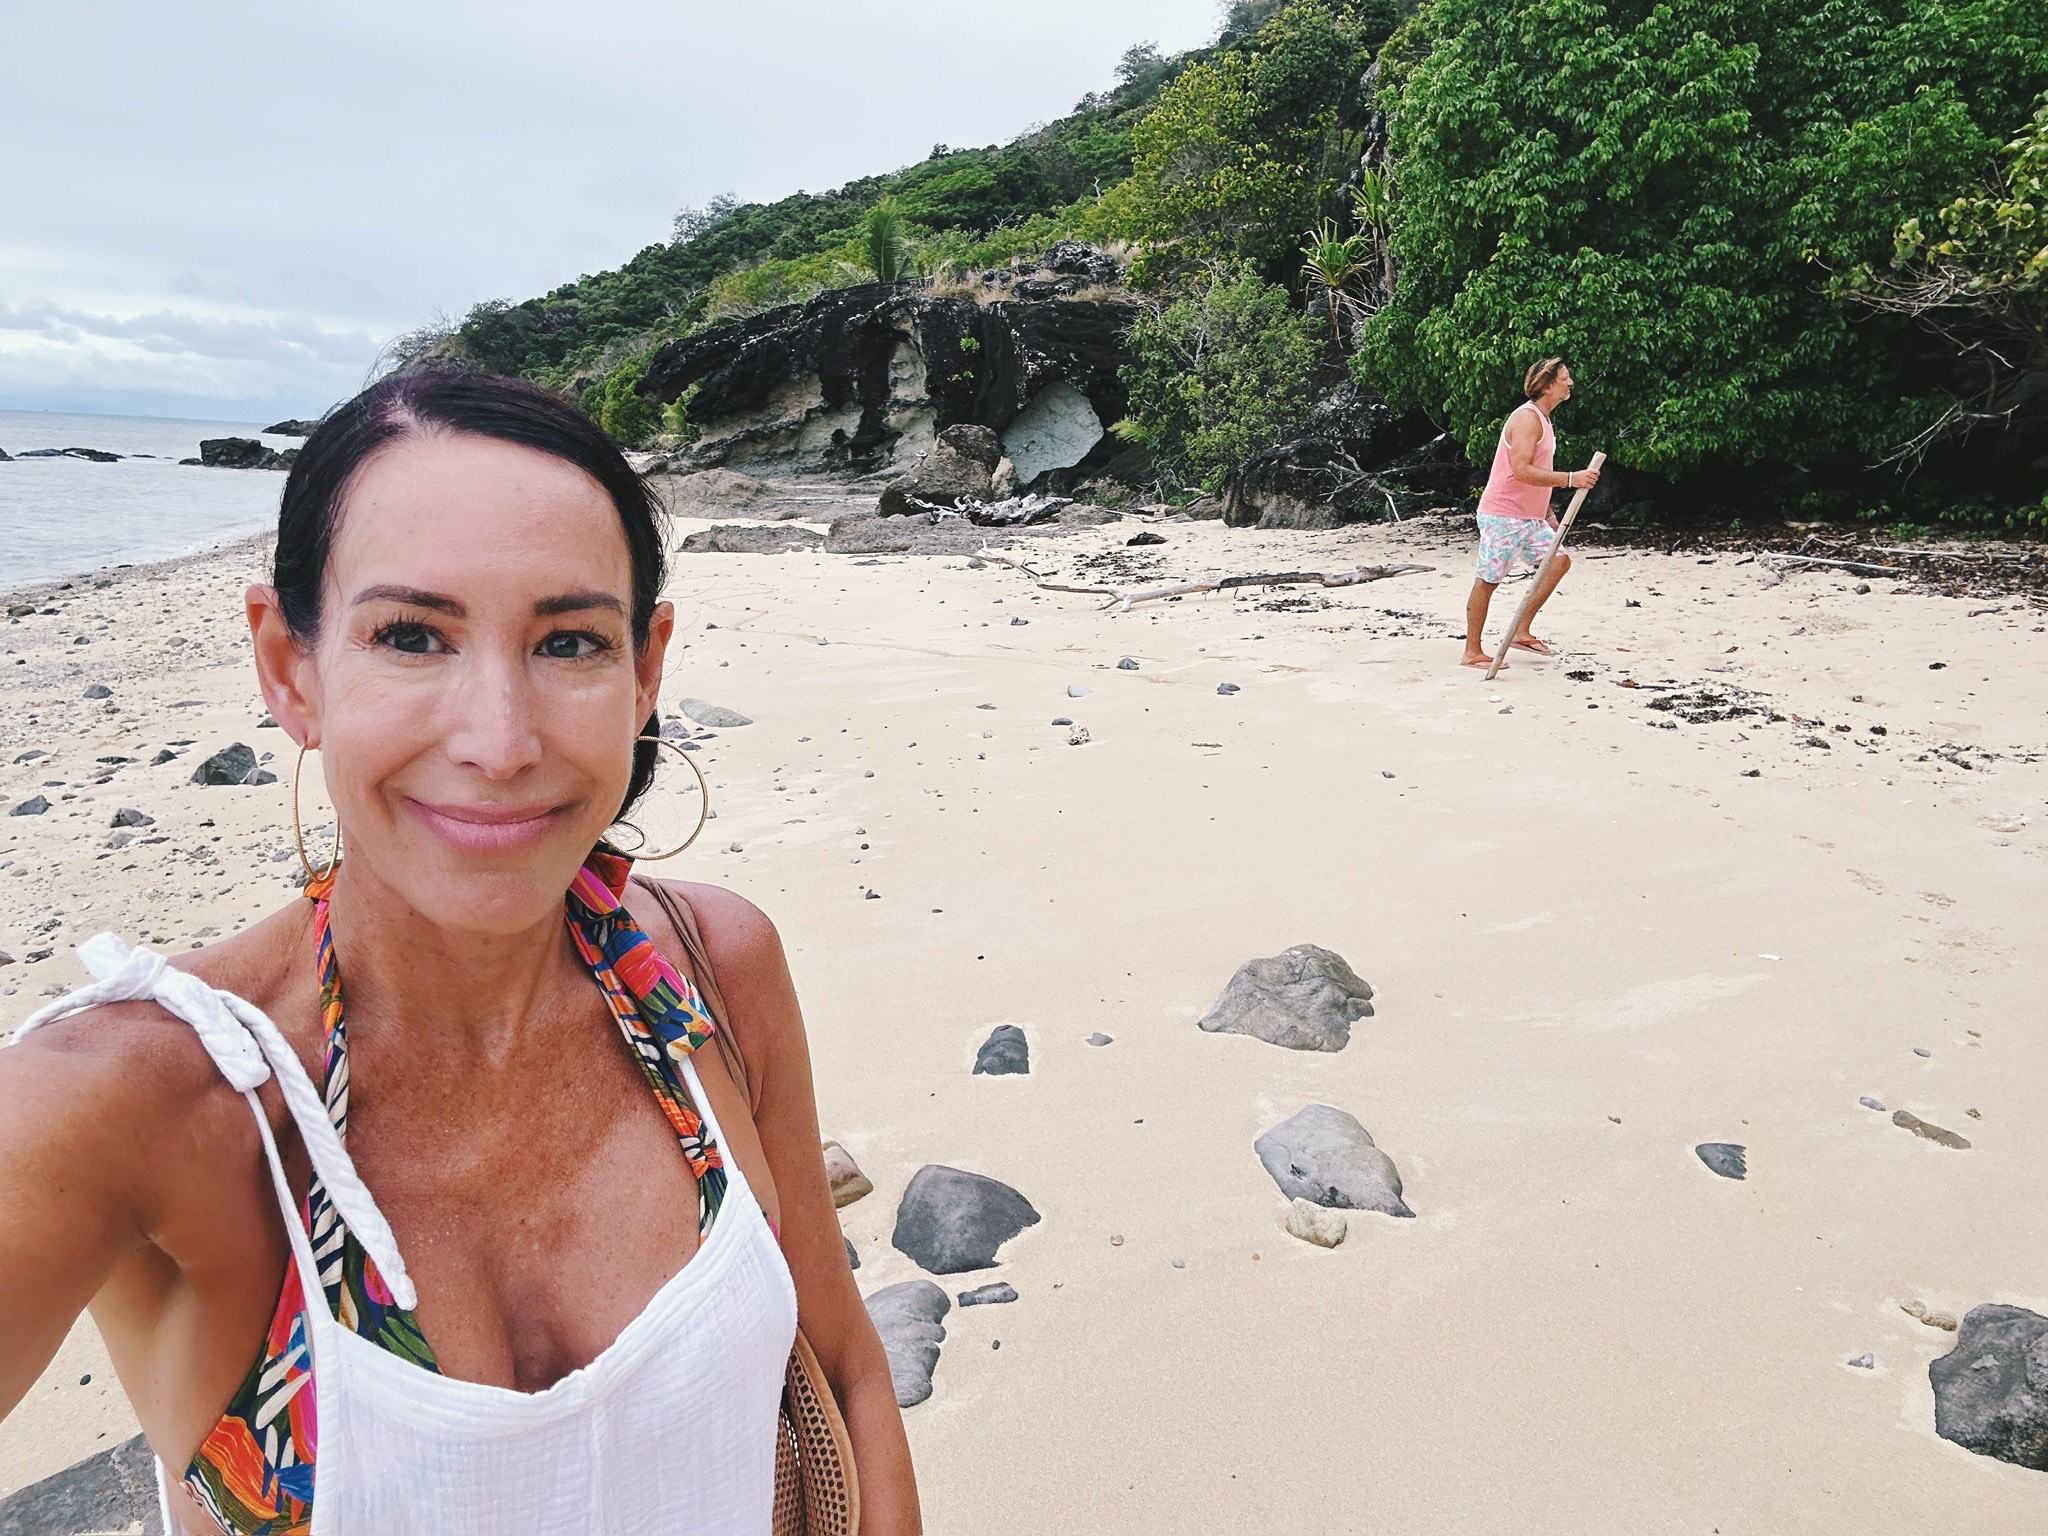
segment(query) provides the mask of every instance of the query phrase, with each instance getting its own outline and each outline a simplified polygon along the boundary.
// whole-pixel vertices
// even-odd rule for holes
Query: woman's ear
[[[637,702],[636,721],[645,721],[657,708],[666,652],[674,631],[675,611],[672,602],[658,602],[651,615],[647,642],[636,650],[635,663]]]
[[[289,630],[276,588],[258,583],[245,591],[245,609],[251,631],[260,689],[272,716],[296,744],[314,749],[320,746],[317,703],[310,691],[311,657]]]

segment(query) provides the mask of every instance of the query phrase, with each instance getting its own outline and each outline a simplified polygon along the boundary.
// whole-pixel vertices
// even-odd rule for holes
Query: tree
[[[1339,188],[1355,164],[1362,126],[1359,84],[1376,48],[1393,28],[1392,0],[1303,0],[1279,10],[1249,41],[1185,69],[1161,93],[1156,108],[1133,128],[1134,168],[1130,178],[1105,194],[1109,220],[1118,234],[1148,246],[1133,275],[1142,283],[1200,269],[1208,263],[1250,259],[1272,276],[1283,276],[1301,231],[1335,209]]]
[[[1429,0],[1381,102],[1391,112],[1390,165],[1399,190],[1390,234],[1401,282],[1390,303],[1365,327],[1355,371],[1398,405],[1422,405],[1484,455],[1531,359],[1563,353],[1583,384],[1573,414],[1576,433],[1628,464],[1675,474],[1710,465],[1864,463],[1945,408],[1916,345],[1899,326],[1860,322],[1825,292],[1815,263],[1835,272],[1883,258],[1901,221],[1971,181],[2048,81],[2048,7],[2035,0]]]
[[[868,266],[877,282],[893,283],[910,274],[912,267],[911,247],[904,228],[904,219],[895,198],[884,198],[864,215],[861,227],[861,239]]]
[[[1351,286],[1369,272],[1363,233],[1340,236],[1336,220],[1326,218],[1302,248],[1304,282],[1312,307],[1318,295],[1330,322],[1333,343],[1341,350],[1346,346],[1345,321],[1356,316],[1361,305]]]
[[[1224,468],[1282,436],[1304,418],[1313,400],[1321,351],[1308,318],[1296,311],[1285,289],[1264,282],[1248,264],[1213,271],[1193,291],[1142,314],[1129,335],[1130,360],[1120,371],[1130,393],[1130,414],[1115,430],[1152,450],[1172,476],[1188,482],[1215,484]]]

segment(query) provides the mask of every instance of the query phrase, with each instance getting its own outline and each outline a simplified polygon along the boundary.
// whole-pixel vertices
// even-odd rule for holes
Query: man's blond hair
[[[1564,358],[1551,356],[1534,363],[1527,371],[1524,382],[1525,396],[1533,400],[1543,393],[1555,380],[1565,366]]]

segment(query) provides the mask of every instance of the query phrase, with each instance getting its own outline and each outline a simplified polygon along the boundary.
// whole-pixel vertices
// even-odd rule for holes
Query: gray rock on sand
[[[1702,1163],[1719,1176],[1737,1181],[1746,1179],[1746,1151],[1741,1144],[1711,1142],[1697,1145],[1695,1151]]]
[[[997,1026],[979,1049],[972,1070],[973,1075],[1024,1075],[1030,1072],[1028,1041],[1021,1027],[1007,1024]]]
[[[795,523],[722,524],[688,535],[679,547],[681,553],[723,553],[776,554],[799,550],[823,550],[826,540],[825,535]]]
[[[930,1280],[916,1279],[887,1287],[865,1298],[865,1305],[885,1348],[898,1408],[907,1408],[926,1401],[932,1394],[932,1379],[947,1332],[941,1322],[952,1306],[944,1290]]]
[[[1093,1047],[1102,1047],[1114,1043],[1114,1038],[1098,1031],[1084,1038],[1084,1043]]]
[[[199,785],[224,786],[275,783],[275,775],[259,769],[254,751],[245,744],[235,743],[211,755],[196,768],[190,782]]]
[[[1278,956],[1251,960],[1241,966],[1198,1027],[1205,1031],[1247,1035],[1294,1050],[1341,1051],[1349,1042],[1352,1022],[1372,1015],[1372,988],[1338,955],[1317,945],[1295,945]]]
[[[117,810],[110,825],[115,828],[144,827],[154,825],[154,818],[139,810],[128,808]]]
[[[1871,1096],[1865,1095],[1859,1097],[1858,1104],[1874,1111],[1881,1112],[1885,1111],[1885,1105],[1879,1100]]]
[[[1216,694],[1226,696],[1233,695],[1241,691],[1240,685],[1233,683],[1225,682],[1218,685],[1216,689]]]
[[[50,802],[42,795],[38,794],[14,806],[8,815],[17,817],[26,816],[36,816],[44,814],[50,809]]]
[[[1394,1163],[1353,1115],[1325,1104],[1312,1104],[1258,1138],[1253,1148],[1285,1197],[1301,1198],[1323,1207],[1367,1210],[1404,1218],[1415,1215],[1404,1199],[1402,1181]]]
[[[1302,1197],[1296,1197],[1290,1201],[1284,1222],[1285,1229],[1293,1236],[1305,1242],[1324,1248],[1333,1248],[1343,1243],[1348,1231],[1348,1224],[1345,1217],[1336,1211],[1328,1209]]]
[[[842,1235],[843,1242],[850,1269],[857,1270],[861,1267],[861,1261],[857,1251],[851,1241]]]
[[[847,1151],[837,1141],[825,1141],[821,1150],[835,1209],[843,1208],[871,1193],[874,1187]]]
[[[82,697],[89,700],[101,700],[112,697],[112,690],[109,686],[99,683],[93,683],[84,690]]]
[[[0,1536],[68,1536],[72,1533],[140,1531],[145,1536],[162,1536],[152,1454],[144,1438],[138,1435],[0,1500]]]
[[[1019,1293],[1008,1282],[994,1282],[960,1293],[957,1298],[958,1305],[964,1308],[980,1305],[1005,1304],[1017,1301]]]
[[[939,1165],[926,1165],[912,1178],[900,1203],[891,1240],[894,1247],[933,1274],[951,1274],[992,1267],[1003,1244],[1042,1218],[1026,1198],[1014,1188],[988,1177]]]
[[[697,725],[709,728],[732,728],[753,724],[752,719],[737,711],[699,698],[684,698],[678,704],[679,711]]]
[[[2048,1318],[2016,1306],[1990,1304],[1973,1307],[1963,1318],[1954,1349],[1929,1363],[1937,1434],[1973,1452],[2041,1471],[2048,1471]]]

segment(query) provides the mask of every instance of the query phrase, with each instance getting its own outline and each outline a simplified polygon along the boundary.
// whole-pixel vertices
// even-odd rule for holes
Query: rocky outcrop
[[[1018,471],[1018,489],[1068,489],[1120,456],[1123,448],[1106,430],[1126,413],[1129,398],[1118,372],[1134,305],[1110,288],[1116,263],[1093,248],[1066,241],[1045,258],[1071,270],[1045,268],[1042,288],[1030,274],[983,274],[989,298],[935,293],[920,283],[873,284],[828,291],[810,301],[719,325],[656,350],[639,387],[648,398],[667,405],[694,388],[687,410],[700,435],[677,467],[725,466],[750,472],[850,474],[910,464],[948,427],[973,423],[995,432]]]
[[[56,448],[25,450],[18,457],[25,459],[65,457],[100,463],[118,462],[124,455],[106,450],[84,447]]]
[[[318,420],[289,418],[262,429],[268,435],[294,436],[302,438],[309,437],[319,424]]]
[[[229,437],[201,440],[199,463],[205,466],[238,469],[288,469],[297,457],[299,449],[273,450],[255,439]]]
[[[1458,500],[1472,480],[1461,451],[1444,437],[1461,472],[1447,478],[1440,454],[1417,455],[1434,437],[1434,429],[1421,413],[1397,414],[1375,395],[1347,383],[1317,406],[1303,432],[1251,456],[1233,471],[1225,482],[1223,518],[1228,525],[1299,529],[1324,529]]]
[[[154,1458],[144,1438],[138,1435],[0,1500],[0,1536],[58,1536],[62,1533],[139,1532],[143,1536],[163,1536],[156,1491]]]
[[[771,524],[722,524],[687,535],[678,548],[681,553],[779,554],[797,550],[815,550],[824,548],[825,535],[792,522]]]

